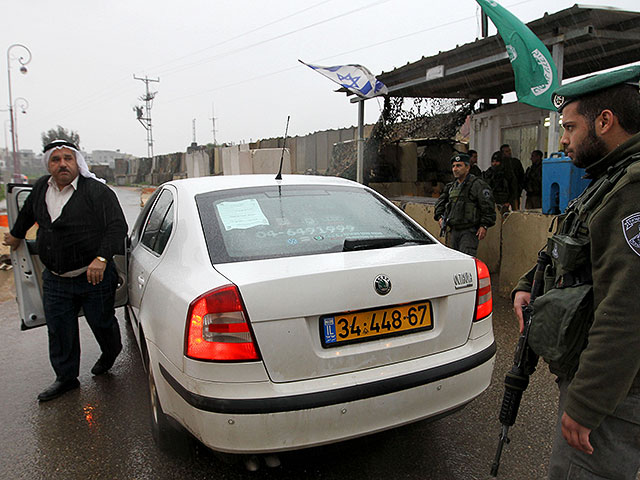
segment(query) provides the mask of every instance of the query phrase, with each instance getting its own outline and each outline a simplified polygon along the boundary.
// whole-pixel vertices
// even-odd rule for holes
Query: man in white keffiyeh
[[[43,304],[48,331],[50,361],[56,375],[56,381],[37,396],[40,402],[51,400],[79,386],[80,344],[78,329],[78,314],[81,308],[103,352],[91,370],[94,375],[101,375],[110,370],[122,348],[119,326],[114,314],[114,302],[118,276],[113,259],[114,254],[123,254],[125,238],[128,228],[120,205],[114,191],[89,171],[87,163],[76,145],[63,140],[57,140],[45,146],[43,161],[49,173],[35,182],[10,232],[5,234],[3,243],[14,249],[19,248],[29,228],[37,223],[38,228],[35,246],[41,262],[46,267],[42,274]]]
[[[49,169],[49,161],[52,153],[61,149],[66,148],[72,151],[74,155],[80,175],[86,178],[92,178],[101,182],[105,183],[104,179],[97,178],[94,173],[90,171],[84,157],[78,148],[73,143],[63,140],[55,140],[44,147],[43,163],[48,172],[52,173]]]

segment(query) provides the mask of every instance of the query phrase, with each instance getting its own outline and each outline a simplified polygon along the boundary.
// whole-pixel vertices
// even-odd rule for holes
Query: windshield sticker
[[[301,228],[288,228],[285,230],[264,230],[256,232],[256,237],[260,239],[270,237],[274,238],[284,234],[289,237],[295,237],[302,236],[306,237],[311,236],[325,236],[328,238],[340,238],[354,235],[355,227],[352,225],[330,225],[326,226],[322,226]],[[370,236],[378,236],[383,234],[378,232],[374,233],[366,232],[363,234],[358,232],[356,236],[366,235],[368,239]]]
[[[263,213],[257,200],[255,199],[248,199],[240,201],[227,201],[216,204],[218,212],[226,231],[234,229],[246,229],[263,225],[269,225],[269,222]]]

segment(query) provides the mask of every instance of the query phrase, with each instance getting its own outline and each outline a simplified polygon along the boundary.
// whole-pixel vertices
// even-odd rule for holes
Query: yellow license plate
[[[431,304],[428,300],[378,309],[376,309],[320,316],[321,341],[324,348],[383,337],[396,335],[423,330],[433,329],[433,322]]]

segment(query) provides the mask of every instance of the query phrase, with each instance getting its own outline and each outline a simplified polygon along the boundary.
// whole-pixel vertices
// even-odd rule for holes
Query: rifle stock
[[[524,391],[528,387],[530,375],[534,373],[538,360],[538,355],[529,347],[528,340],[533,311],[532,304],[536,297],[543,293],[544,287],[544,270],[551,260],[545,251],[539,252],[529,304],[523,308],[524,327],[517,344],[513,365],[507,374],[504,381],[505,389],[499,416],[502,426],[495,458],[491,468],[491,476],[497,477],[502,451],[505,445],[509,443],[508,432],[510,427],[514,425]]]

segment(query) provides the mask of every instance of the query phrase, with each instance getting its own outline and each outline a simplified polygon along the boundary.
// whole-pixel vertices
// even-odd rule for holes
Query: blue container
[[[545,214],[558,214],[564,212],[569,202],[580,195],[591,181],[583,178],[585,170],[574,166],[570,157],[561,152],[556,153],[552,153],[550,157],[543,160],[542,191],[542,212]]]

